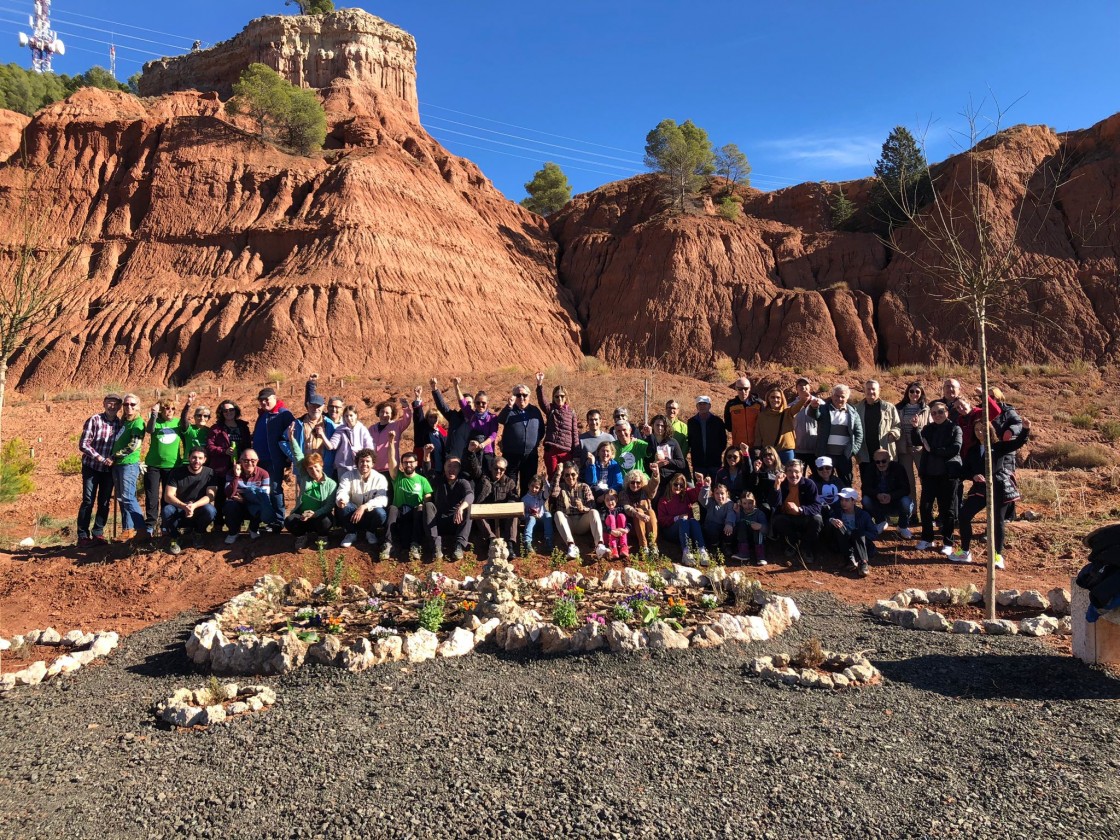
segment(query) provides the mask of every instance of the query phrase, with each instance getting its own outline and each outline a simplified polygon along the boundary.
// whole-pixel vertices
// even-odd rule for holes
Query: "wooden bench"
[[[525,513],[524,503],[518,502],[481,504],[471,504],[470,513],[472,520],[479,519],[495,519],[522,518]]]

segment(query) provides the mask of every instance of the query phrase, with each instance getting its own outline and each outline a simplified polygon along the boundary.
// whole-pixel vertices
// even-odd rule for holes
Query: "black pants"
[[[101,537],[108,519],[111,495],[113,490],[113,476],[110,468],[100,472],[84,464],[82,468],[83,490],[82,499],[77,518],[78,538],[90,537],[90,525],[96,498],[96,515],[92,532],[93,536]]]
[[[147,466],[143,479],[145,490],[145,526],[149,532],[154,532],[157,521],[162,511],[162,499],[171,470],[151,466]]]
[[[961,550],[968,551],[973,537],[972,524],[973,518],[985,508],[986,498],[984,492],[974,495],[969,495],[965,500],[960,512]],[[989,527],[994,528],[995,542],[995,551],[999,554],[1003,554],[1005,531],[1005,522],[1014,502],[1004,500],[1002,488],[996,487],[994,494],[995,523],[989,523]]]
[[[921,476],[922,490],[920,506],[920,515],[923,541],[932,542],[934,534],[933,506],[937,504],[941,525],[941,534],[946,545],[952,545],[954,532],[958,515],[957,496],[960,480],[956,477],[942,476]]]
[[[427,502],[424,507],[428,528],[434,551],[437,555],[442,553],[442,536],[447,535],[454,535],[456,549],[467,550],[471,524],[469,508],[464,515],[460,524],[456,524],[454,520],[454,510],[444,511],[437,510],[434,504]]]
[[[862,534],[854,534],[848,531],[842,531],[830,522],[824,524],[823,538],[826,545],[833,551],[846,558],[854,556],[858,563],[867,563],[875,553],[874,545]]]
[[[389,508],[386,536],[391,546],[399,549],[408,548],[414,545],[423,545],[427,521],[426,504],[422,507],[399,507],[394,505]]]
[[[294,513],[285,519],[284,525],[289,532],[297,536],[309,535],[328,536],[333,523],[330,513],[304,520],[300,513]]]
[[[486,519],[475,520],[476,531],[480,538],[488,541],[498,537],[502,538],[512,547],[517,545],[517,526],[518,520],[515,516],[506,518],[498,519],[492,522]]]
[[[789,539],[791,543],[799,544],[810,550],[814,549],[822,529],[823,523],[820,515],[813,515],[777,513],[773,518],[771,526],[771,533],[778,539],[784,538]]]
[[[513,456],[503,453],[508,465],[508,475],[517,475],[519,486],[519,495],[524,496],[528,491],[530,481],[537,475],[539,468],[539,452],[536,450],[524,456]]]

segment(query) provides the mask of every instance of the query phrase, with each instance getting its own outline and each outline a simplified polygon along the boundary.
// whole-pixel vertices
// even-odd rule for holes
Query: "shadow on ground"
[[[1034,654],[1003,655],[993,654],[932,654],[898,661],[874,662],[885,677],[891,681],[910,684],[916,688],[950,697],[969,699],[1080,700],[1085,699],[1120,699],[1120,680],[1069,656]]]

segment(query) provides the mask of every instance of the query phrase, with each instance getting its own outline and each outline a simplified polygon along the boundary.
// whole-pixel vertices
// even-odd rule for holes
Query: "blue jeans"
[[[113,479],[122,521],[121,526],[123,530],[138,530],[144,528],[144,518],[136,497],[136,489],[139,476],[139,463],[134,464],[115,465],[112,470]]]
[[[524,542],[531,546],[533,540],[535,527],[539,521],[541,523],[547,547],[552,549],[554,536],[552,515],[550,511],[545,510],[539,517],[527,515],[524,520]]]
[[[358,523],[351,522],[351,518],[359,507],[351,503],[341,508],[336,507],[334,511],[336,523],[343,528],[346,533],[356,533],[360,531],[375,532],[387,523],[388,513],[387,509],[383,507],[374,508],[364,513]]]
[[[113,489],[113,473],[111,468],[100,472],[83,463],[82,468],[83,490],[82,500],[77,517],[78,538],[88,538],[90,534],[90,524],[96,499],[96,517],[94,521],[93,536],[101,537],[109,515],[111,494]]]
[[[891,516],[896,514],[899,518],[900,527],[907,527],[914,512],[914,504],[910,497],[903,497],[895,502],[886,504],[881,503],[873,496],[863,496],[863,507],[872,517],[876,524],[886,521]]]
[[[674,521],[667,532],[667,537],[671,539],[676,537],[679,541],[682,552],[688,550],[691,541],[698,550],[706,547],[700,522],[692,518]]]
[[[162,509],[163,528],[171,539],[177,539],[181,528],[203,534],[216,517],[217,512],[214,504],[207,504],[197,508],[191,517],[187,517],[184,511],[174,505],[167,504]]]

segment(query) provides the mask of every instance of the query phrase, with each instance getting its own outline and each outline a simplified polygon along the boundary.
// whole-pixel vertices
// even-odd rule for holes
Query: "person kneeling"
[[[871,516],[865,509],[857,507],[859,492],[851,488],[846,488],[840,492],[840,510],[834,518],[829,519],[824,528],[824,536],[827,544],[834,550],[846,558],[847,567],[865,577],[869,574],[869,560],[875,553],[874,537],[879,533]]]
[[[784,538],[787,544],[787,558],[800,553],[804,562],[809,563],[814,561],[814,550],[823,525],[817,498],[818,492],[814,480],[804,477],[802,463],[796,459],[787,463],[784,469],[785,477],[779,488],[777,509],[770,527],[775,538]]]
[[[187,464],[173,469],[170,473],[164,493],[163,527],[170,537],[169,552],[175,555],[180,554],[179,531],[181,527],[191,532],[193,545],[197,546],[202,535],[214,520],[216,513],[214,502],[216,491],[212,485],[213,473],[205,464],[207,452],[199,446],[190,451]]]
[[[471,527],[470,507],[474,502],[474,490],[472,485],[461,473],[461,463],[457,457],[446,458],[442,473],[433,475],[429,496],[423,506],[427,528],[432,542],[434,560],[443,561],[442,538],[444,534],[454,534],[455,546],[452,556],[457,561],[464,559]]]
[[[337,483],[325,474],[324,460],[320,454],[314,453],[304,456],[294,436],[290,435],[289,440],[293,448],[298,481],[301,491],[297,508],[285,519],[285,528],[296,537],[294,548],[298,551],[307,546],[310,536],[322,538],[328,535],[332,526],[332,509],[336,502]]]
[[[389,509],[386,543],[380,558],[387,561],[391,556],[394,542],[399,553],[400,546],[407,545],[410,559],[419,560],[421,556],[424,531],[427,521],[424,503],[432,497],[433,488],[428,478],[418,471],[418,460],[414,452],[406,452],[401,456],[399,468],[396,455],[395,431],[389,431],[389,471],[393,486],[392,503]]]
[[[355,456],[355,468],[345,472],[338,484],[335,505],[335,518],[345,532],[341,547],[351,547],[357,539],[359,531],[365,531],[368,544],[374,547],[378,541],[376,530],[387,523],[388,481],[374,469],[375,453],[369,447],[358,451]],[[384,548],[381,559],[386,559]],[[385,549],[389,548],[387,539]]]
[[[768,530],[768,522],[765,512],[757,506],[754,494],[749,491],[743,491],[737,508],[736,535],[737,548],[731,559],[740,563],[750,563],[757,566],[767,566],[764,543]]]

